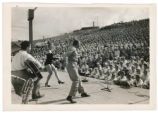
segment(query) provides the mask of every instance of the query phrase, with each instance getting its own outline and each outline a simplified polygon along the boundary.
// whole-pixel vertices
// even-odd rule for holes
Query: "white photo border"
[[[3,22],[3,41],[3,69],[3,109],[6,111],[13,111],[18,110],[22,111],[27,110],[25,111],[32,110],[46,111],[55,110],[63,111],[66,110],[152,110],[156,108],[156,79],[157,81],[156,74],[156,5],[154,4],[126,4],[128,5],[122,4],[58,4],[30,3],[3,3],[2,9],[3,11],[3,18],[2,16]],[[150,78],[151,87],[150,90],[150,100],[149,104],[136,104],[132,105],[116,104],[94,104],[86,105],[88,104],[76,105],[28,105],[24,105],[12,104],[11,101],[11,64],[11,14],[11,9],[12,7],[16,7],[17,5],[21,7],[60,7],[88,7],[96,7],[94,6],[101,7],[116,7],[114,6],[121,7],[145,7],[149,8],[150,20]]]

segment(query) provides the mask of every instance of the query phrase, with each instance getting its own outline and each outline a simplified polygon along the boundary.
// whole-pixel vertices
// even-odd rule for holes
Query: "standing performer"
[[[82,86],[80,78],[78,72],[78,63],[77,65],[78,59],[78,55],[77,50],[80,46],[80,42],[78,40],[74,40],[73,42],[73,46],[71,47],[69,52],[67,53],[65,58],[68,58],[64,60],[66,60],[67,70],[69,74],[70,78],[72,81],[72,83],[70,91],[68,96],[67,99],[69,101],[72,103],[76,103],[77,102],[72,99],[72,97],[76,95],[77,91],[81,94],[82,97],[87,97],[91,96],[87,94],[84,90],[83,86]]]
[[[43,66],[30,54],[29,53],[31,49],[31,47],[29,41],[23,41],[21,44],[21,50],[13,57],[11,65],[13,66],[11,67],[12,73],[13,75],[21,78],[27,80],[30,78],[33,78],[30,76],[32,76],[27,70],[27,68],[25,64],[26,61],[29,60],[36,64],[39,68],[43,68]],[[34,86],[32,92],[32,99],[37,99],[42,97],[45,95],[41,95],[39,90],[40,88],[40,80],[41,78],[36,79],[38,78],[34,79]],[[17,94],[21,96],[20,94],[21,88],[18,88],[21,86],[16,85],[21,82],[19,81],[14,87],[17,92]]]
[[[45,66],[49,74],[46,81],[45,86],[46,87],[50,87],[52,86],[48,85],[48,83],[50,79],[51,75],[52,77],[53,72],[54,72],[59,84],[63,84],[65,83],[61,81],[58,76],[57,71],[54,65],[53,64],[54,57],[52,56],[54,56],[52,52],[53,45],[49,42],[48,44],[49,48],[49,50],[46,56]]]

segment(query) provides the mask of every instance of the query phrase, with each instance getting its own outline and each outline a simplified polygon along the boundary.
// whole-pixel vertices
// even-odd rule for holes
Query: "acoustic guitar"
[[[39,77],[37,78],[41,79],[43,78],[43,77],[38,66],[32,61],[28,60],[27,61],[26,59],[25,64],[30,72],[31,74],[31,78]]]

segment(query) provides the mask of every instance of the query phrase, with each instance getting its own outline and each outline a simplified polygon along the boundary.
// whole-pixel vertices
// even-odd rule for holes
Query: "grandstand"
[[[106,46],[110,47],[108,48],[114,50],[114,48],[118,47],[121,51],[121,56],[124,56],[128,58],[132,55],[144,56],[144,57],[147,61],[149,56],[149,50],[148,52],[149,46],[149,19],[143,19],[143,20],[127,22],[116,23],[109,26],[101,27],[103,28],[95,27],[87,27],[82,28],[79,30],[74,30],[73,32],[64,34],[59,36],[47,38],[46,37],[44,41],[43,39],[34,41],[34,43],[36,42],[40,42],[49,41],[55,45],[55,53],[57,54],[61,54],[66,51],[72,40],[75,38],[79,39],[82,43],[83,47],[86,48],[86,52],[90,52],[92,53],[97,51],[99,48],[100,52],[102,52],[104,48],[102,47]],[[41,48],[34,48],[33,53],[35,54],[37,53],[38,55],[43,53],[46,49],[48,47],[42,47],[44,51],[40,51]],[[128,51],[128,52],[124,52],[124,51]]]

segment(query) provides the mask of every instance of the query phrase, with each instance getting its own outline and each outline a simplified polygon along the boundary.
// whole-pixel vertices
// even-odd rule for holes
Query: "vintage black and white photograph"
[[[108,105],[126,105],[130,106],[135,105],[149,105],[153,102],[150,101],[151,95],[151,80],[155,75],[151,73],[150,65],[151,63],[150,55],[151,25],[151,11],[152,5],[72,5],[64,4],[66,5],[50,5],[46,6],[38,5],[28,6],[22,5],[15,5],[10,9],[11,25],[11,39],[10,43],[11,47],[10,56],[10,83],[9,81],[11,95],[10,99],[12,105],[73,105],[91,104],[95,105],[100,104],[105,106]]]

